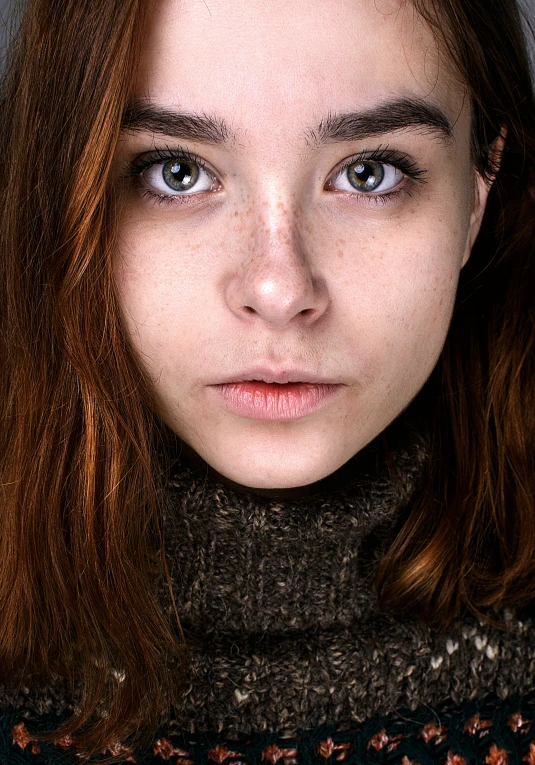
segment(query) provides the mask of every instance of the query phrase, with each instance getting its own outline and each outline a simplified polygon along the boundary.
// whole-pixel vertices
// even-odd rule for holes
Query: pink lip
[[[288,364],[277,366],[273,366],[259,364],[238,372],[231,376],[225,377],[217,380],[215,384],[233,384],[246,381],[255,381],[267,383],[277,383],[281,384],[294,383],[333,384],[340,381],[311,373],[303,369],[293,368]]]
[[[321,407],[325,403],[333,398],[345,386],[340,384],[324,383],[298,382],[277,383],[254,380],[253,379],[210,386],[216,393],[224,405],[232,411],[247,418],[263,420],[290,420],[302,417]]]

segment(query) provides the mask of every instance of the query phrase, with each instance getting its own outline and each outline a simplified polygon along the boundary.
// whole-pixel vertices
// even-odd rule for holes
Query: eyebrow
[[[316,126],[305,133],[306,140],[317,145],[360,140],[402,130],[410,130],[434,136],[446,142],[452,140],[453,128],[443,111],[437,106],[419,99],[402,98],[384,102],[368,110],[327,114]],[[237,136],[224,119],[203,113],[180,113],[148,102],[134,101],[128,105],[123,115],[122,129],[126,131],[147,132],[188,141],[219,145],[237,142]]]
[[[225,120],[205,114],[185,113],[180,113],[146,102],[134,101],[127,106],[122,119],[122,129],[128,131],[139,131],[152,133],[185,140],[213,144],[223,144],[233,142],[237,139],[230,130]]]
[[[309,132],[310,138],[318,145],[326,143],[358,140],[402,130],[411,130],[437,137],[447,142],[452,138],[453,128],[446,116],[440,108],[423,100],[403,98],[396,100],[384,102],[373,108],[362,112],[338,113],[330,114],[314,129]]]

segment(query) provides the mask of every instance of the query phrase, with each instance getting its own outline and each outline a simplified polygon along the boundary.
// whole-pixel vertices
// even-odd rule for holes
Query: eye
[[[163,162],[154,163],[140,174],[141,178],[148,189],[160,196],[176,196],[189,195],[211,190],[214,184],[215,178],[211,175],[196,162],[185,158],[173,158]]]
[[[385,193],[393,190],[403,181],[404,175],[398,167],[371,159],[361,159],[348,164],[339,171],[331,185],[338,190],[351,192],[356,191],[367,194],[376,193]],[[338,182],[338,186],[334,186],[334,182]]]

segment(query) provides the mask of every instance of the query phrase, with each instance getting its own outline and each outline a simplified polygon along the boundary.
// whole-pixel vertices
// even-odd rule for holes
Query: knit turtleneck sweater
[[[481,765],[535,763],[535,625],[506,611],[507,630],[492,628],[467,615],[444,634],[413,619],[380,612],[373,583],[377,564],[409,514],[425,478],[429,455],[420,428],[403,416],[387,430],[388,457],[381,436],[329,478],[299,492],[259,492],[232,485],[201,461],[179,456],[171,473],[161,524],[171,580],[162,575],[156,585],[163,609],[174,621],[170,584],[189,649],[190,669],[185,694],[172,700],[172,715],[155,737],[149,759],[137,754],[124,761],[140,763],[172,762],[178,765],[289,765],[387,762],[402,765]],[[10,706],[10,717],[0,721],[0,762],[54,763],[67,756],[63,748],[57,758],[53,744],[32,743],[26,721],[72,709],[66,699],[48,687],[0,695],[0,706]]]
[[[165,517],[165,542],[175,599],[186,638],[202,641],[191,652],[192,671],[185,698],[175,705],[175,725],[191,731],[225,731],[229,736],[273,729],[291,737],[298,729],[365,721],[369,716],[442,703],[446,698],[457,704],[492,693],[502,698],[513,692],[525,693],[535,687],[535,631],[530,622],[525,625],[508,612],[509,630],[493,629],[468,616],[444,635],[417,621],[379,612],[374,585],[375,564],[397,532],[421,485],[427,462],[426,441],[403,419],[389,430],[390,459],[386,459],[380,438],[347,464],[334,489],[333,480],[320,483],[316,491],[302,498],[267,497],[234,490],[212,476],[210,470],[180,464],[171,478]]]

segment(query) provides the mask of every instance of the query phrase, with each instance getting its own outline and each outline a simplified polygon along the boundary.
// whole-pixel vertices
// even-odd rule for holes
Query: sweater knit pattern
[[[191,650],[190,683],[182,700],[174,705],[174,725],[190,731],[223,731],[235,735],[271,730],[292,736],[299,729],[363,721],[373,715],[386,715],[400,708],[415,710],[420,704],[437,705],[448,699],[458,704],[492,693],[503,699],[513,692],[525,693],[532,689],[535,666],[535,633],[531,621],[520,621],[511,610],[504,613],[507,631],[489,627],[468,616],[443,635],[416,620],[379,612],[374,587],[374,566],[394,536],[419,489],[427,461],[426,441],[402,419],[389,432],[391,458],[387,461],[379,440],[365,449],[349,467],[349,478],[343,487],[296,500],[263,497],[235,491],[190,466],[180,465],[171,480],[164,526],[174,594],[185,635],[201,644]],[[166,586],[162,581],[161,594],[165,601]]]

